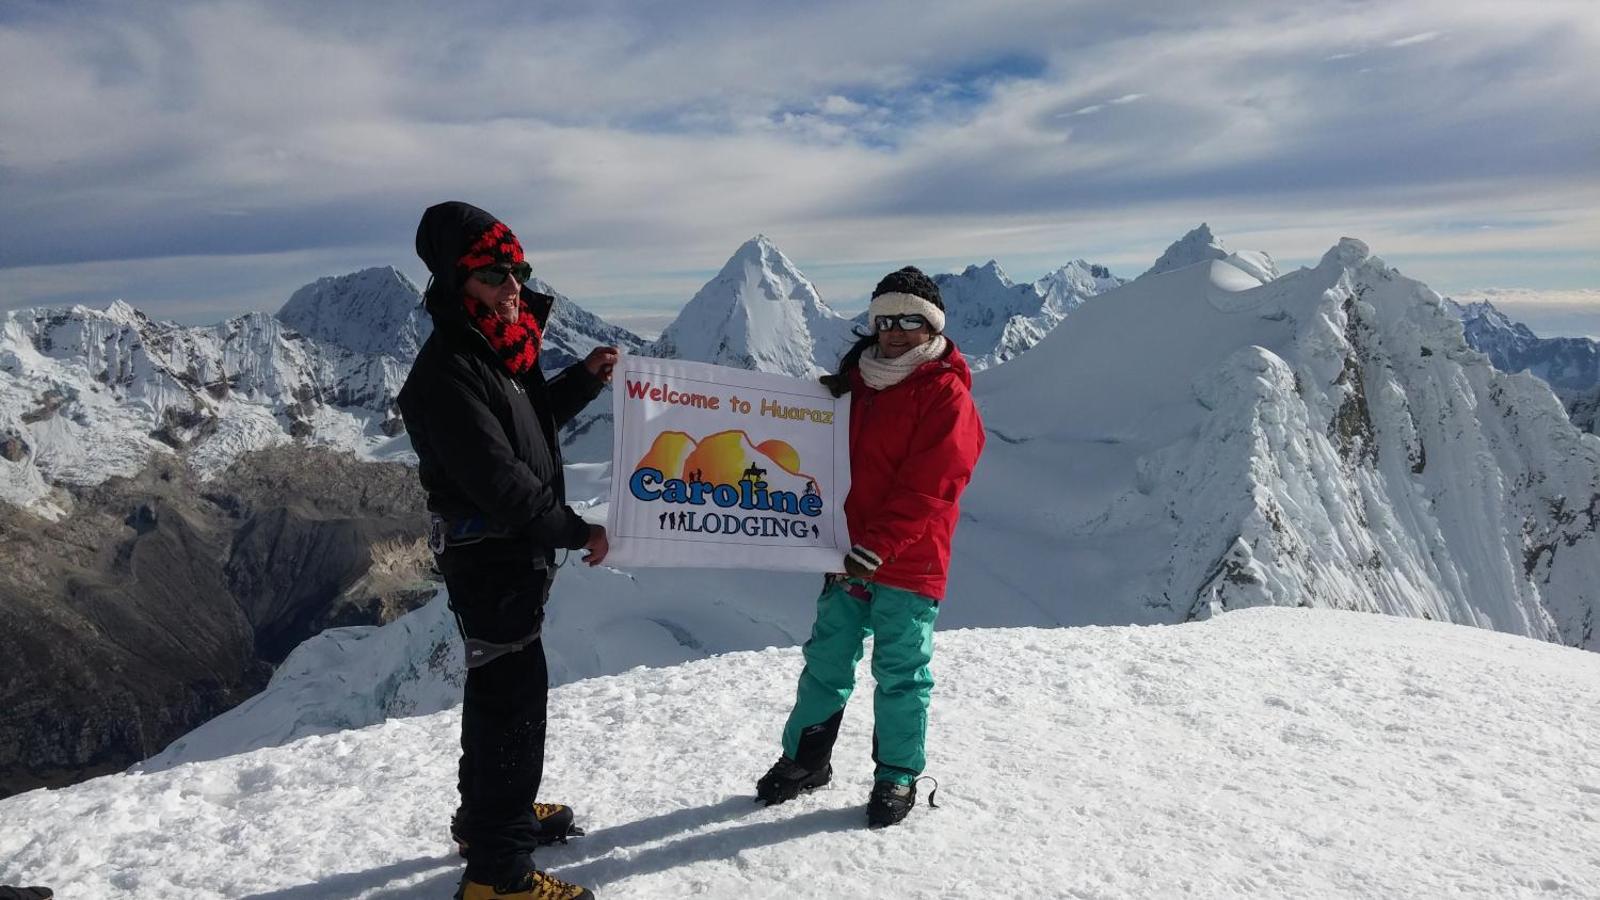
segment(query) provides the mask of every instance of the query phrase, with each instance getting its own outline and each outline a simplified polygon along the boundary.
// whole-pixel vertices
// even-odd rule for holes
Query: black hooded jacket
[[[567,505],[557,429],[598,395],[604,385],[579,362],[547,380],[537,366],[521,377],[510,375],[487,341],[470,323],[461,300],[462,284],[455,264],[475,238],[497,220],[489,213],[464,203],[452,202],[429,207],[418,226],[416,250],[434,277],[424,298],[435,328],[418,355],[397,400],[419,462],[419,475],[430,510],[455,523],[481,516],[492,532],[552,557],[554,548],[580,549],[587,541],[588,525]],[[547,321],[554,298],[522,287],[522,300],[543,328]]]

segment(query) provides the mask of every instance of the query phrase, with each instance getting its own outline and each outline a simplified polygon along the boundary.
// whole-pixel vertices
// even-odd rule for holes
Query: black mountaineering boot
[[[875,782],[869,798],[867,809],[869,826],[875,828],[896,824],[902,821],[916,803],[916,788],[914,784],[903,785],[893,781],[881,780]]]
[[[788,757],[783,755],[756,784],[757,799],[770,806],[793,799],[801,793],[827,784],[831,778],[831,764],[826,763],[819,769],[807,769]]]

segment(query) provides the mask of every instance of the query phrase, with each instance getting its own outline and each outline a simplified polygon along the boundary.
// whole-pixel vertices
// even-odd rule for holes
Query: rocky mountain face
[[[424,530],[422,499],[413,470],[400,464],[365,463],[326,449],[286,446],[244,455],[221,474],[203,482],[177,458],[163,456],[138,473],[72,489],[72,512],[52,522],[0,505],[0,660],[0,709],[0,794],[75,781],[85,776],[124,768],[256,692],[291,648],[326,627],[387,622],[433,595],[417,552],[408,564],[395,564]],[[389,571],[372,576],[375,558]]]
[[[1600,385],[1587,391],[1580,391],[1569,396],[1566,400],[1569,415],[1576,426],[1592,434],[1600,434]]]

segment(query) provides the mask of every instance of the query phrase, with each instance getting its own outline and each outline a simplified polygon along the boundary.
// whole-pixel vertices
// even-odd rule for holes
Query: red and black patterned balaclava
[[[463,301],[470,321],[488,341],[508,371],[517,377],[531,370],[536,364],[542,338],[542,329],[525,304],[520,304],[517,322],[507,322],[490,306],[463,292]],[[522,246],[508,226],[498,221],[482,232],[457,261],[463,284],[471,271],[492,266],[509,266],[525,262]]]

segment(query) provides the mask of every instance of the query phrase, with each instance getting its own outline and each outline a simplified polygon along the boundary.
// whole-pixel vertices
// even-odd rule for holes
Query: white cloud
[[[1463,291],[1458,294],[1464,298],[1489,300],[1498,306],[1509,308],[1521,306],[1537,306],[1550,309],[1563,308],[1594,311],[1600,314],[1600,288],[1561,290],[1544,290],[1525,288],[1490,287]]]
[[[818,106],[818,110],[825,115],[846,117],[859,115],[867,111],[868,107],[837,94],[827,96]]]
[[[1386,45],[1392,48],[1406,47],[1433,41],[1441,37],[1441,32],[1433,31],[1427,31],[1390,41]]]
[[[1287,244],[1261,243],[1276,254],[1317,256],[1342,233],[1357,233],[1382,253],[1416,254],[1460,284],[1489,256],[1537,276],[1535,256],[1596,246],[1600,172],[1582,165],[1583,123],[1600,118],[1600,85],[1588,74],[1600,30],[1584,3],[1549,2],[1512,9],[1488,0],[1427,0],[1372,6],[1165,3],[1152,30],[1110,0],[1065,5],[924,3],[912,17],[885,3],[743,8],[686,3],[660,9],[599,4],[559,15],[528,7],[498,21],[396,5],[352,28],[350,14],[308,6],[234,0],[197,7],[131,3],[84,18],[43,8],[0,26],[0,78],[32,89],[0,92],[0,159],[9,206],[0,239],[0,296],[44,296],[16,266],[102,265],[105,259],[172,257],[172,280],[187,266],[177,257],[297,253],[368,260],[375,245],[404,266],[415,217],[426,204],[454,196],[483,204],[514,223],[558,286],[577,297],[655,297],[695,286],[693,277],[657,273],[716,267],[744,237],[765,230],[816,265],[913,258],[1122,256],[1134,270],[1195,221],[1226,219]],[[1329,49],[1408,46],[1363,78],[1329,78]],[[1434,222],[1495,220],[1516,208],[1535,226],[1441,233]]]

